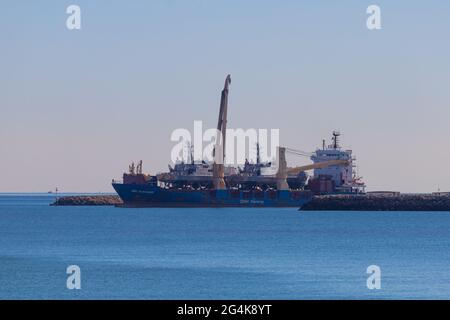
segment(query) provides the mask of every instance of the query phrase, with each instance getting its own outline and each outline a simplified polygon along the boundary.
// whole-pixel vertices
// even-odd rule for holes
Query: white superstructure
[[[317,149],[311,157],[312,163],[318,163],[333,160],[343,160],[348,161],[348,165],[334,165],[323,168],[314,169],[313,179],[328,178],[332,180],[336,191],[348,193],[364,192],[365,184],[361,182],[361,178],[356,176],[354,170],[354,163],[355,159],[352,155],[352,150],[343,150],[339,144],[339,139],[340,133],[334,130],[331,145],[326,146],[324,139],[322,149]]]

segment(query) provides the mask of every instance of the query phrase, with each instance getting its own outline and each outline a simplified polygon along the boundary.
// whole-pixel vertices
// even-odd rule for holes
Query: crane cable
[[[297,155],[306,157],[310,157],[314,154],[313,153],[295,149],[287,147],[285,147],[286,152]]]

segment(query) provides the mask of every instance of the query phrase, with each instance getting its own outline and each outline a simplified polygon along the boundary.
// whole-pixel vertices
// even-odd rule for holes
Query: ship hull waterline
[[[150,185],[128,184],[113,183],[113,187],[124,203],[117,206],[124,207],[192,207],[249,207],[253,208],[258,207],[294,207],[299,208],[311,200],[312,196],[308,191],[275,190],[269,191],[263,191],[223,190],[178,190],[161,188],[157,186]]]

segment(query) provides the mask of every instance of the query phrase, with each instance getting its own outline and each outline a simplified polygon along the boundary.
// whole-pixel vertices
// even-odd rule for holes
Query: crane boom
[[[224,87],[221,93],[221,97],[219,115],[218,120],[217,129],[221,134],[221,138],[220,140],[218,136],[216,141],[220,141],[222,143],[220,143],[222,147],[222,153],[224,158],[225,154],[226,132],[227,120],[228,96],[229,90],[229,86],[231,83],[231,76],[227,75],[225,82]]]
[[[328,160],[330,161],[325,161],[308,165],[291,168],[287,168],[289,169],[287,170],[289,174],[297,174],[301,172],[310,170],[315,169],[325,168],[330,166],[337,165],[344,166],[349,165],[349,161],[347,160]]]
[[[222,136],[217,136],[216,140],[216,144],[214,148],[213,154],[214,158],[213,169],[213,181],[215,189],[225,189],[224,174],[224,162],[225,154],[226,136],[227,116],[228,100],[229,86],[231,82],[231,76],[227,75],[225,82],[224,87],[221,93],[221,97],[219,114],[217,127],[218,133]]]

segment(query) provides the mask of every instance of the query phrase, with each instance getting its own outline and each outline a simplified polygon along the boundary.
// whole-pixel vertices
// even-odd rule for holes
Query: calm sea
[[[233,209],[128,209],[109,207],[49,207],[53,195],[5,195],[0,195],[0,299],[273,299],[450,299],[450,213],[410,212],[300,212],[294,208]],[[78,265],[81,271],[81,290],[69,290],[66,286],[66,268],[70,265]],[[369,290],[366,284],[367,276],[366,269],[370,264],[381,267],[381,290]]]

